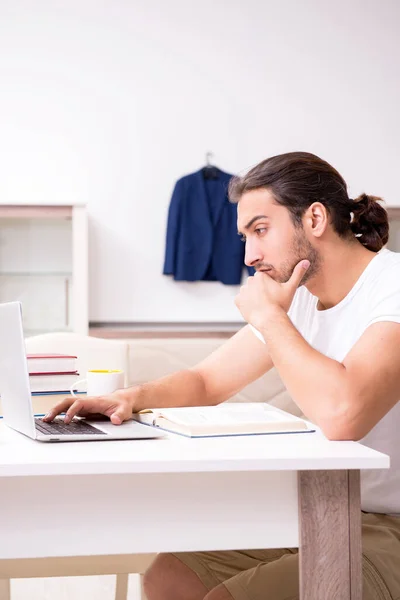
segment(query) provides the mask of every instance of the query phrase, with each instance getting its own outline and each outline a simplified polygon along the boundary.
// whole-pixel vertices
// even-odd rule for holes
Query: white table
[[[136,554],[177,551],[288,547],[300,547],[300,596],[302,600],[318,600],[329,598],[340,600],[361,600],[361,563],[359,477],[360,469],[389,468],[389,457],[353,442],[329,442],[320,433],[216,438],[192,440],[178,436],[155,440],[47,444],[33,441],[9,429],[0,422],[0,503],[1,517],[0,560],[44,557]]]

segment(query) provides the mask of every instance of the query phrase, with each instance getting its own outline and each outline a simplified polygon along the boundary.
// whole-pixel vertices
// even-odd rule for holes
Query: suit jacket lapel
[[[218,193],[216,193],[214,197],[216,200],[215,204],[215,208],[212,213],[210,209],[210,204],[208,196],[208,192],[206,182],[203,175],[202,169],[195,174],[198,178],[198,182],[202,204],[203,203],[206,205],[207,213],[209,220],[213,227],[215,227],[219,220],[225,200],[226,196],[226,191],[225,184],[221,176],[217,179],[218,186],[216,186]],[[223,173],[220,171],[221,175]]]
[[[214,226],[216,226],[221,216],[222,210],[226,200],[227,189],[226,188],[226,184],[223,177],[224,173],[219,170],[218,187],[218,201],[214,219]]]
[[[206,184],[203,175],[202,170],[195,172],[195,174],[198,188],[199,192],[199,199],[201,203],[201,207],[204,211],[204,215],[208,218],[210,226],[213,227],[213,223],[211,215],[210,207],[207,194]]]

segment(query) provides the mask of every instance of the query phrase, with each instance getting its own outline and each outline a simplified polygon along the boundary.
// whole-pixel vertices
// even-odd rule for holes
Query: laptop
[[[141,439],[162,437],[166,434],[154,428],[144,425],[132,420],[127,421],[118,426],[113,425],[110,421],[98,421],[76,418],[69,424],[65,424],[62,417],[57,419],[52,423],[46,423],[40,418],[34,417],[29,380],[29,374],[22,323],[22,304],[18,301],[0,304],[0,393],[4,422],[11,428],[33,439],[45,442],[90,441],[125,439]]]

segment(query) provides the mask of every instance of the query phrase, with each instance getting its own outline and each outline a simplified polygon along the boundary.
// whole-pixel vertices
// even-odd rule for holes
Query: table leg
[[[140,574],[140,592],[139,599],[142,600],[147,600],[147,596],[146,596],[144,588],[143,576],[144,575]]]
[[[362,600],[361,532],[360,483],[360,472],[356,470],[334,470],[330,471],[300,471],[298,477],[299,485],[300,557],[300,600],[310,600],[332,599],[339,600]]]
[[[11,599],[10,580],[8,579],[0,579],[0,599],[3,600],[9,600]]]
[[[127,600],[128,596],[128,592],[129,574],[117,574],[116,577],[116,581],[115,600]]]

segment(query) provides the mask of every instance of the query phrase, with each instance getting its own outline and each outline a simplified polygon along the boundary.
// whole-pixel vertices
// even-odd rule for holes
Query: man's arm
[[[139,389],[135,388],[128,388],[125,393],[132,394],[135,399],[135,410],[151,407],[163,408],[168,407],[187,406],[216,405],[228,399],[250,383],[269,370],[273,365],[266,346],[258,340],[247,326],[243,328],[195,367],[175,373],[154,381],[141,385]]]
[[[87,416],[88,414],[99,413],[109,416],[115,425],[129,418],[132,413],[147,408],[158,408],[209,405],[215,405],[226,400],[273,367],[266,345],[256,338],[247,325],[195,367],[175,373],[151,382],[117,391],[107,396],[93,398],[65,399],[59,403],[46,415],[45,420],[50,421],[62,412],[66,411],[65,421],[69,422],[76,415]]]
[[[398,401],[400,396],[400,324],[392,322],[380,322],[369,326],[345,358],[342,363],[327,357],[311,347],[293,325],[286,313],[282,310],[275,310],[268,315],[263,327],[259,328],[266,342],[272,360],[293,399],[307,417],[320,427],[328,438],[337,440],[346,439],[357,440],[363,438]]]

